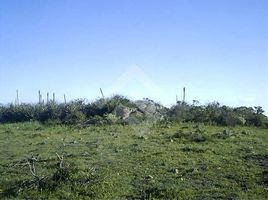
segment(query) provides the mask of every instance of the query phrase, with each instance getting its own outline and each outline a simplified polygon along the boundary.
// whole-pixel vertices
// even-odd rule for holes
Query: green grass
[[[129,125],[91,126],[85,128],[61,126],[44,126],[35,122],[0,125],[0,197],[4,199],[120,199],[252,199],[268,199],[268,130],[255,128],[241,127],[236,128],[209,126],[194,124],[172,124],[168,125],[154,124]],[[32,175],[27,160],[34,163],[36,177]],[[58,167],[60,162],[56,154],[63,157],[62,168]]]

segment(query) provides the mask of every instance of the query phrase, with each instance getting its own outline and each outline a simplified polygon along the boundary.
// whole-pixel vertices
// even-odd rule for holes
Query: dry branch
[[[63,161],[64,157],[59,155],[60,154],[56,153],[57,156],[60,161],[60,168],[63,168]]]

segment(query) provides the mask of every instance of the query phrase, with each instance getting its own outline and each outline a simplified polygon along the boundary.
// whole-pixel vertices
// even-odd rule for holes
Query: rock
[[[136,108],[132,108],[122,105],[118,105],[115,109],[115,116],[120,119],[125,119],[129,117],[131,113],[133,113],[137,111],[137,109]]]
[[[132,102],[132,104],[128,105],[126,105],[120,104],[116,106],[113,113],[117,119],[119,119],[123,120],[128,123],[129,121],[130,125],[132,122],[133,124],[137,123],[142,119],[146,118],[147,119],[156,120],[160,120],[165,118],[168,109],[161,105],[153,101],[148,99],[143,99],[145,100],[140,100]]]
[[[163,106],[149,99],[145,99],[143,100],[139,100],[134,102],[135,105],[137,106],[138,110],[139,111],[145,115],[146,117],[154,119],[160,119],[164,116],[166,115],[167,109]]]
[[[180,173],[179,172],[179,170],[177,168],[173,168],[169,171],[176,174]]]
[[[144,178],[148,180],[150,179],[153,179],[153,176],[149,175]]]

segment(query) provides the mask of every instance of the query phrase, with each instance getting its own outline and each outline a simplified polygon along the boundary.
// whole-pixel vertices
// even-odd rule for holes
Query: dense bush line
[[[207,105],[198,105],[198,101],[194,101],[192,105],[185,102],[179,102],[174,106],[169,109],[169,114],[170,119],[175,121],[182,122],[198,122],[210,124],[230,126],[241,125],[263,127],[268,128],[268,118],[264,114],[264,110],[259,106],[253,107],[255,108],[249,107],[245,107],[245,106],[233,108],[224,105],[222,106],[217,102],[210,103]]]
[[[87,120],[94,122],[101,120],[105,120],[109,114],[113,112],[117,105],[122,104],[129,107],[133,107],[134,105],[131,101],[124,97],[119,95],[116,95],[111,98],[103,99],[99,99],[91,103],[86,103],[86,101],[80,99],[66,103],[58,103],[50,102],[46,104],[24,104],[16,105],[12,104],[0,106],[0,123],[9,123],[31,121],[38,121],[42,123],[70,124],[73,124],[86,121]]]
[[[123,105],[129,107],[136,107],[135,103],[125,97],[118,95],[114,96],[106,99],[99,99],[91,103],[87,103],[83,100],[77,100],[67,103],[68,104],[50,102],[47,104],[25,104],[15,105],[13,104],[0,106],[0,123],[9,123],[31,121],[38,121],[42,123],[71,124],[86,122],[93,124],[112,123],[117,121],[111,118],[117,105]],[[197,122],[209,124],[232,126],[241,125],[263,127],[268,128],[268,118],[264,114],[264,110],[259,106],[253,108],[251,107],[239,107],[233,108],[226,106],[222,106],[216,102],[205,105],[199,105],[198,101],[193,101],[192,105],[185,102],[177,102],[177,104],[168,109],[166,116],[162,116],[167,120],[179,122]]]

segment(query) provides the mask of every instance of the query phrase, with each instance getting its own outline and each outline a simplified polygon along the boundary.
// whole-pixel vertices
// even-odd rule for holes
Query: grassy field
[[[0,198],[5,199],[122,199],[240,199],[268,199],[268,129],[241,127],[237,128],[209,126],[194,124],[163,124],[119,125],[79,127],[55,126],[44,126],[35,122],[0,125]]]

